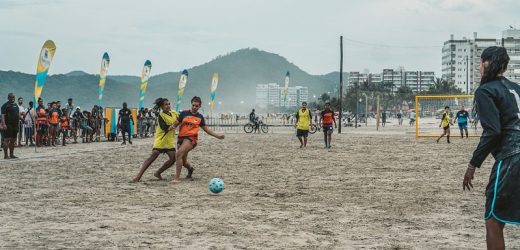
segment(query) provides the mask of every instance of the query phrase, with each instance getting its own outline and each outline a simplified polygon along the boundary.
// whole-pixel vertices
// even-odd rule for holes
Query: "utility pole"
[[[339,120],[338,133],[341,133],[342,123],[342,118],[343,108],[342,110],[343,102],[343,36],[340,36],[340,73],[339,100]]]
[[[357,83],[356,86],[356,101],[355,99],[356,105],[355,122],[355,128],[359,127],[358,126],[359,109],[359,90],[358,92],[359,87],[359,83]]]
[[[469,67],[468,56],[466,56],[466,94],[470,95],[469,94]]]

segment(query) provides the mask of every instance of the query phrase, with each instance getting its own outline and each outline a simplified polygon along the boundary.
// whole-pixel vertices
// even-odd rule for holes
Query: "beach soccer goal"
[[[450,115],[451,119],[454,123],[451,127],[450,125],[452,137],[457,137],[459,134],[459,127],[456,119],[454,120],[454,118],[458,112],[464,108],[469,114],[467,125],[469,137],[480,137],[482,130],[477,116],[474,111],[473,95],[456,95],[422,96],[419,95],[415,97],[415,108],[414,112],[416,116],[415,122],[416,138],[425,138],[438,137],[442,132],[442,128],[439,127],[445,106],[450,106]]]

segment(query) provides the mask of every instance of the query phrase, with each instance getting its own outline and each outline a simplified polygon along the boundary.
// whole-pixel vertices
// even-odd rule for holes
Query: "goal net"
[[[473,95],[453,95],[451,96],[416,96],[416,104],[415,108],[416,118],[415,124],[416,130],[416,138],[427,137],[438,137],[442,132],[442,128],[439,127],[444,109],[446,106],[450,106],[450,118],[454,125],[450,125],[451,132],[451,136],[454,137],[460,136],[459,126],[456,118],[454,122],[454,119],[457,113],[463,108],[470,114],[467,123],[468,133],[470,137],[481,137],[482,129],[473,109]]]

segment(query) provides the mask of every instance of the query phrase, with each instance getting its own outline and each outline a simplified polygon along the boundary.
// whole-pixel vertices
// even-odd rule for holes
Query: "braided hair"
[[[169,101],[168,99],[164,98],[160,98],[162,97],[158,98],[157,98],[154,103],[155,105],[153,109],[155,110],[159,110],[159,107],[161,110],[165,102]]]
[[[483,63],[487,63],[489,65],[485,69],[480,82],[481,85],[486,83],[497,79],[499,75],[506,71],[508,64],[510,59],[505,48],[496,46],[492,46],[485,49],[482,54],[481,59]]]

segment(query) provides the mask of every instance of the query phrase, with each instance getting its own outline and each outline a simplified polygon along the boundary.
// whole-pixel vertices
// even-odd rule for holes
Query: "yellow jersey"
[[[442,127],[448,127],[450,125],[451,119],[449,113],[445,112],[444,113],[442,117]]]
[[[158,119],[158,124],[155,134],[155,138],[153,146],[154,149],[172,149],[176,148],[175,139],[175,130],[168,131],[167,128],[172,125],[177,121],[178,117],[178,113],[174,111],[170,111],[168,112],[160,112]]]
[[[297,115],[298,122],[297,125],[297,129],[302,130],[310,130],[310,123],[312,118],[311,117],[310,110],[308,109],[307,108],[304,112],[303,109],[299,109]]]

